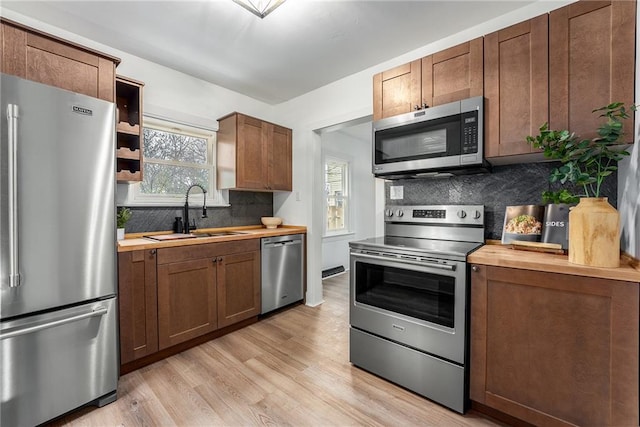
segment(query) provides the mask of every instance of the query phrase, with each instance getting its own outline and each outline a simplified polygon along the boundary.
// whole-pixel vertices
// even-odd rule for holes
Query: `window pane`
[[[327,231],[334,231],[345,230],[347,202],[346,198],[327,197]]]
[[[326,231],[340,231],[347,230],[348,226],[348,197],[347,199],[348,166],[347,162],[334,159],[327,159],[325,166],[325,186],[327,210],[326,214],[327,216]]]
[[[209,169],[177,166],[145,162],[144,169],[144,178],[140,188],[141,192],[147,194],[185,194],[189,186],[196,183],[201,185],[209,191],[208,185],[209,181]]]
[[[207,139],[152,128],[148,127],[144,127],[144,158],[155,159],[203,164],[207,164]]]

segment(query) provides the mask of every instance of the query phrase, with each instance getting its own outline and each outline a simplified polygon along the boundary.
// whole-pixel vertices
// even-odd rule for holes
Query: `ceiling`
[[[54,1],[2,0],[1,6],[125,52],[180,71],[270,104],[278,104],[375,65],[533,2],[529,0],[469,1],[440,1],[288,0],[264,19],[260,19],[229,0],[185,1]]]

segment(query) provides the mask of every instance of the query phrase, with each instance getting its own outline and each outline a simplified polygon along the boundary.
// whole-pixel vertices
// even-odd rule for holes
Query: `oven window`
[[[444,326],[454,328],[455,279],[452,277],[399,268],[385,266],[360,262],[356,262],[356,273],[355,296],[356,302],[365,304]]]

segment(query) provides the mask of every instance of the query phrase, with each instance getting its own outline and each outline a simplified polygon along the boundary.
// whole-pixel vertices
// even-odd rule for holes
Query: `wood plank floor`
[[[264,319],[257,323],[121,377],[119,383],[117,401],[102,408],[84,408],[56,421],[53,425],[62,426],[340,426],[362,425],[371,426],[492,426],[499,425],[472,411],[462,416],[351,365],[348,358],[348,273],[323,280],[325,302],[317,307],[297,306]]]

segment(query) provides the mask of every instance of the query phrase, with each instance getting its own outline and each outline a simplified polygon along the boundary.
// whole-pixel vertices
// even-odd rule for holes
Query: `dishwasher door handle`
[[[263,246],[266,248],[274,248],[281,247],[285,246],[298,245],[302,243],[300,240],[289,240],[287,241],[279,242],[267,243]]]

